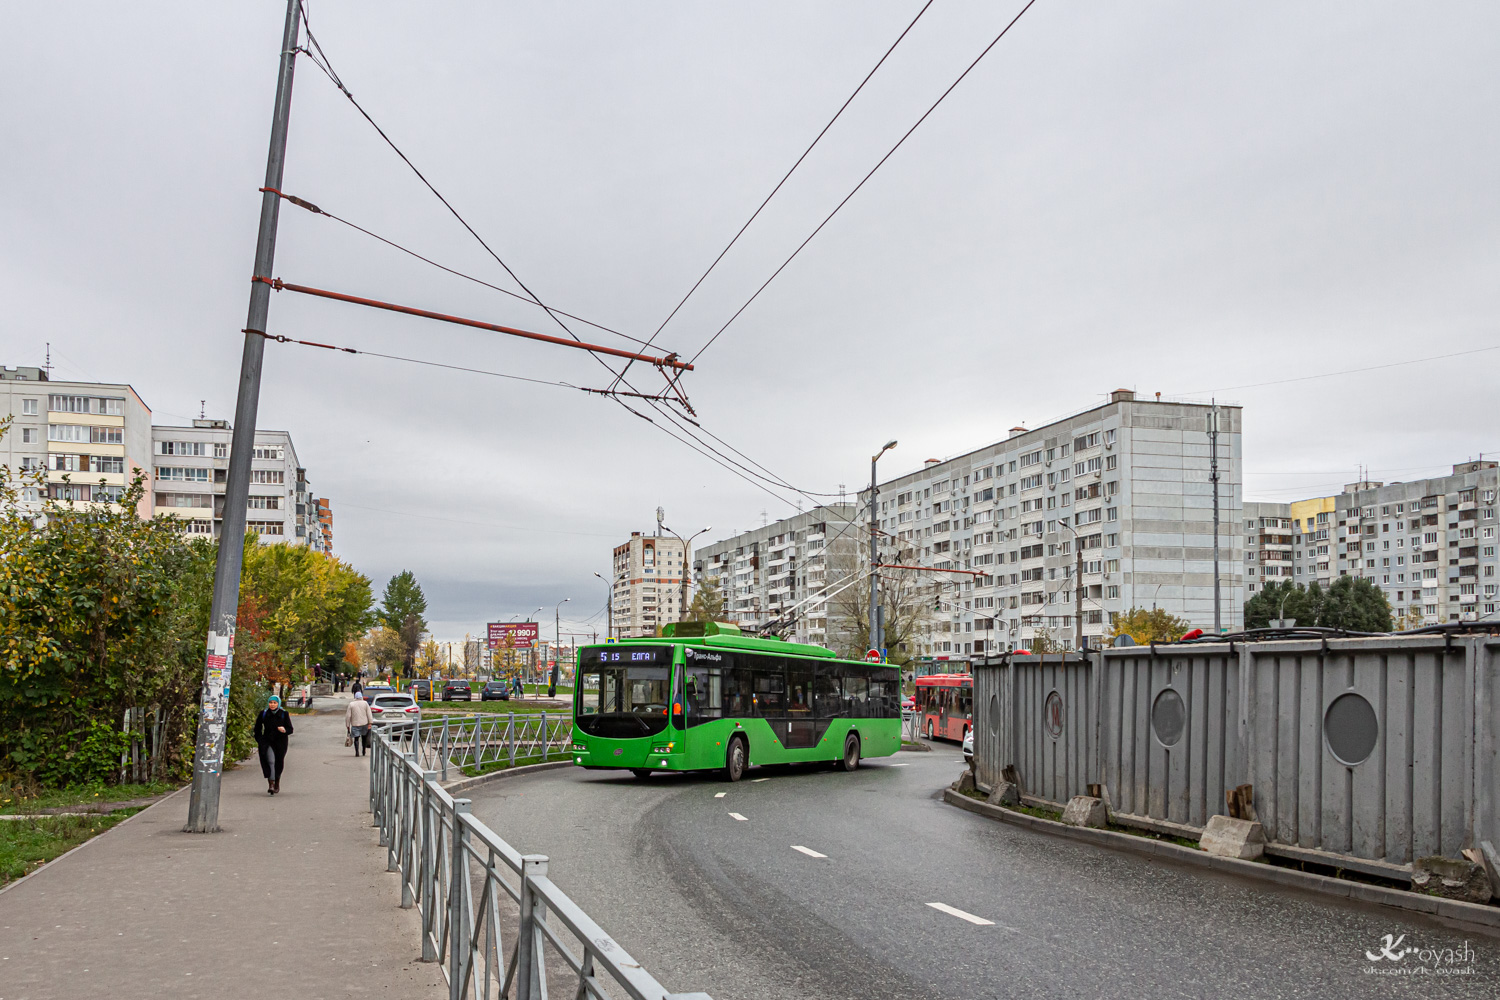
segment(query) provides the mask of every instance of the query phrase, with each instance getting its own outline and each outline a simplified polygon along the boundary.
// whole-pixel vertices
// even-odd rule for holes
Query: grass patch
[[[140,809],[127,809],[96,816],[60,816],[0,822],[0,886],[22,877],[80,844],[103,832]]]
[[[906,751],[930,751],[931,748],[924,743],[914,742],[903,740],[900,745],[900,749]]]
[[[1134,827],[1111,824],[1106,828],[1111,831],[1147,839],[1170,843],[1195,850],[1200,850],[1199,842],[1185,838]]]
[[[571,706],[544,705],[533,701],[446,702],[438,701],[425,701],[419,703],[424,715],[463,714],[500,714],[535,715],[545,712],[550,716],[571,715]]]
[[[97,803],[119,802],[161,795],[180,787],[175,783],[158,782],[146,784],[107,785],[95,784],[59,789],[28,790],[11,785],[0,783],[0,814],[28,813],[44,809],[74,806],[86,806]]]
[[[531,764],[543,763],[544,761],[540,753],[525,755],[518,754],[513,766],[508,759],[487,762],[478,767],[467,765],[458,768],[465,776],[474,777],[493,772]],[[546,762],[554,762],[567,759],[569,754],[563,752],[550,752],[546,758]]]

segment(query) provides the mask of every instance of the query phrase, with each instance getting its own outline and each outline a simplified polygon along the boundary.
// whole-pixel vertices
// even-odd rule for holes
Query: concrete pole
[[[250,467],[258,409],[260,381],[271,287],[263,280],[252,280],[225,494],[225,504],[218,546],[207,642],[205,671],[197,733],[186,832],[217,832],[218,811],[243,550]],[[299,0],[288,0],[264,186],[281,189],[299,24]],[[269,190],[263,196],[253,276],[267,281],[272,277],[280,198]]]
[[[1217,449],[1218,425],[1218,411],[1215,403],[1211,401],[1210,426],[1210,448],[1213,513],[1213,529],[1214,629],[1215,635],[1222,634],[1220,569],[1220,537],[1219,480]]]

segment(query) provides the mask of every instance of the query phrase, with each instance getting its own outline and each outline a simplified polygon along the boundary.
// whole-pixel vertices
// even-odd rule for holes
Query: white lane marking
[[[896,767],[909,766],[909,762],[905,762],[903,763],[897,763],[890,766]]]
[[[745,818],[738,813],[730,813],[731,816],[738,820],[742,823],[745,822]]]
[[[762,778],[752,779],[752,783],[757,782],[762,782],[770,779],[764,777]]]
[[[721,798],[725,797],[726,793],[724,792],[720,792],[715,794],[714,798]]]
[[[804,846],[792,845],[792,849],[813,858],[826,858],[826,855],[810,849]]]
[[[940,911],[977,925],[994,925],[994,922],[974,915],[940,902],[929,902],[927,905]]]

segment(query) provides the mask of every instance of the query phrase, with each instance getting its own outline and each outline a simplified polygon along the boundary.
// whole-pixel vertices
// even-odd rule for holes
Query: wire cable
[[[837,121],[843,113],[932,4],[933,0],[927,0],[910,22],[848,97],[746,221],[673,309],[647,342],[649,347],[713,271]],[[628,361],[624,370],[629,371],[630,365]]]
[[[1440,355],[1394,362],[1358,368],[1227,387],[1193,392],[1185,395],[1202,395],[1208,393],[1269,386],[1361,373],[1465,356],[1474,354],[1500,350],[1500,344],[1493,345]]]
[[[689,360],[694,361],[711,346],[782,272],[890,158],[947,97],[985,57],[1032,6],[1037,0],[1028,0],[1024,7],[1000,32],[875,165],[819,224],[812,232],[709,340]]]

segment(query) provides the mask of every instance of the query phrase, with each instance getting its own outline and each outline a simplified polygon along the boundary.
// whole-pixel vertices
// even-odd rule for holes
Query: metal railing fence
[[[512,767],[522,764],[564,759],[569,751],[572,728],[572,714],[546,712],[442,716],[425,719],[413,725],[395,724],[386,727],[388,733],[400,739],[417,756],[422,767],[439,771],[439,780],[448,781],[450,765],[464,773],[479,773],[490,765],[501,764]]]
[[[470,813],[469,799],[453,797],[440,786],[437,771],[418,760],[451,750],[470,737],[473,759],[482,759],[488,729],[447,720],[448,743],[441,743],[442,726],[391,726],[374,734],[370,759],[370,807],[381,845],[387,847],[387,871],[399,874],[402,908],[417,908],[421,918],[422,961],[442,963],[450,999],[512,997],[516,1000],[545,1000],[549,995],[548,969],[566,969],[574,980],[564,991],[575,1000],[711,1000],[706,993],[671,994],[548,877],[548,857],[521,854]],[[536,741],[545,749],[549,736],[545,722]],[[516,736],[519,745],[519,729],[512,725],[506,736]]]

